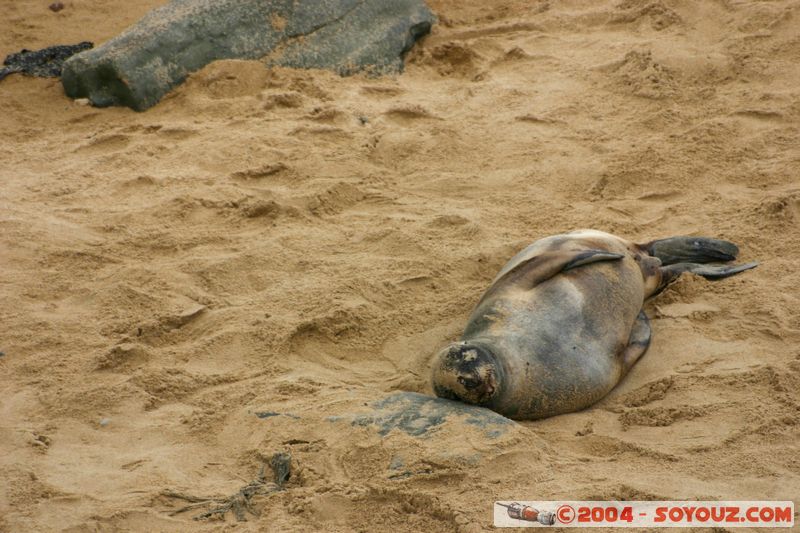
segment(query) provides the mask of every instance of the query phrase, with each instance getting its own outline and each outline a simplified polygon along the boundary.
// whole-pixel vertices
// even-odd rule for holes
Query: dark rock
[[[155,105],[167,92],[180,83],[192,72],[215,60],[224,59],[263,59],[266,64],[303,68],[329,68],[346,75],[365,70],[375,74],[399,72],[403,66],[403,56],[418,38],[428,33],[435,18],[422,0],[174,0],[164,6],[154,10],[120,35],[94,50],[76,56],[65,64],[62,80],[67,95],[74,98],[88,97],[95,106],[124,105],[140,111]]]
[[[373,413],[352,416],[352,424],[362,426],[376,426],[379,434],[386,437],[394,428],[413,436],[424,436],[437,429],[446,422],[458,420],[468,425],[480,428],[488,438],[497,438],[516,423],[488,409],[449,400],[408,392],[398,392],[372,404]],[[330,417],[329,421],[335,421],[344,417]]]
[[[13,73],[18,72],[37,77],[57,77],[61,75],[63,63],[72,56],[78,53],[92,48],[93,44],[89,42],[82,42],[76,45],[58,45],[35,51],[24,49],[17,53],[13,53],[6,57],[3,63],[4,67],[0,69],[0,80]]]

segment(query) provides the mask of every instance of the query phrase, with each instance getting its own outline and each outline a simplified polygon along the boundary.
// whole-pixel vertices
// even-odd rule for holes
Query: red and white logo
[[[559,524],[564,525],[572,523],[574,520],[576,515],[575,511],[573,507],[569,505],[562,505],[557,509],[556,516]]]

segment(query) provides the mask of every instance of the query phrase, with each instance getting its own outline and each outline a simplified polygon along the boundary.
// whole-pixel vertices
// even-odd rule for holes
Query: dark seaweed
[[[17,72],[36,77],[60,77],[64,61],[78,53],[93,48],[93,42],[82,42],[76,45],[58,45],[35,51],[24,49],[19,52],[8,55],[3,62],[4,67],[0,69],[0,80],[13,73]]]

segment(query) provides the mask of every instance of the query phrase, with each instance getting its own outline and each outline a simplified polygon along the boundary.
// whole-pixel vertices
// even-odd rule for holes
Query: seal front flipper
[[[651,329],[648,317],[642,309],[639,313],[634,323],[629,340],[628,344],[621,354],[623,368],[622,375],[625,375],[642,355],[646,352],[650,344],[651,338]]]
[[[510,285],[530,289],[562,272],[578,267],[597,262],[619,260],[626,256],[604,250],[584,250],[561,250],[541,253],[521,262],[497,279],[483,296],[478,305],[503,287]]]

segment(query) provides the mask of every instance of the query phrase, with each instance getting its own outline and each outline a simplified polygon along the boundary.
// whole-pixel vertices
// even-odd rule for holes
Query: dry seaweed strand
[[[284,485],[291,475],[291,457],[289,453],[280,452],[273,455],[269,461],[269,465],[273,473],[273,482],[266,480],[266,472],[267,462],[263,463],[256,478],[230,497],[226,498],[194,496],[168,489],[162,491],[161,495],[186,501],[191,503],[168,514],[172,516],[196,509],[213,505],[217,506],[193,518],[196,520],[206,520],[212,518],[222,518],[227,512],[232,512],[238,521],[246,521],[246,512],[256,516],[260,516],[259,511],[252,506],[251,499],[256,495],[264,495],[284,490]]]

